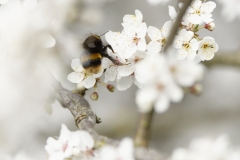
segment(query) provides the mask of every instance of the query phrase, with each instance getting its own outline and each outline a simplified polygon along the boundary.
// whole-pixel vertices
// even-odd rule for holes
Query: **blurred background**
[[[161,28],[166,21],[170,19],[168,12],[168,4],[177,7],[178,1],[173,0],[164,4],[152,4],[145,0],[60,0],[39,0],[37,4],[27,3],[27,1],[9,0],[9,2],[1,5],[0,10],[0,123],[0,151],[13,155],[22,150],[26,151],[29,155],[37,160],[43,159],[47,156],[44,147],[48,137],[58,136],[62,122],[72,130],[77,130],[73,117],[69,111],[61,107],[59,103],[52,98],[53,93],[52,80],[53,76],[66,88],[72,90],[76,88],[76,84],[73,84],[67,80],[67,76],[72,70],[70,65],[72,59],[78,58],[82,50],[80,45],[90,32],[97,34],[101,34],[109,30],[116,31],[122,31],[122,17],[127,14],[134,14],[135,9],[140,10],[147,25]],[[183,101],[178,104],[172,104],[167,112],[155,115],[152,130],[152,138],[150,146],[168,155],[177,147],[186,147],[194,137],[210,136],[215,137],[226,133],[234,145],[240,145],[240,97],[240,71],[238,67],[216,65],[207,69],[203,82],[203,93],[198,97],[186,94]],[[97,102],[90,101],[89,96],[94,90],[88,90],[86,97],[89,101],[94,112],[104,121],[95,127],[98,133],[119,140],[124,137],[133,137],[138,121],[137,107],[135,103],[135,93],[138,87],[134,86],[127,90],[111,93],[101,85],[98,89],[99,98]],[[217,28],[212,32],[206,31],[200,32],[201,37],[208,36],[214,37],[220,48],[218,54],[230,54],[239,50],[240,32],[239,33],[240,23],[239,19],[230,20],[222,13],[223,7],[217,2],[217,7],[212,14]]]

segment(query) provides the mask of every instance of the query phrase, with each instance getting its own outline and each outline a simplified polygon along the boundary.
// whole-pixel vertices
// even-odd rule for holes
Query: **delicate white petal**
[[[37,0],[25,0],[23,3],[23,9],[26,11],[31,11],[36,8],[37,4]]]
[[[121,160],[133,160],[134,158],[134,149],[133,140],[130,138],[126,138],[122,139],[120,143],[118,148],[118,152],[121,157]]]
[[[74,83],[78,83],[82,81],[84,77],[84,74],[83,73],[79,73],[73,72],[69,74],[67,78],[70,82]]]
[[[73,59],[71,65],[72,69],[76,72],[80,72],[84,70],[83,69],[81,62],[79,58],[75,58],[77,59]]]
[[[121,91],[128,89],[130,86],[131,88],[131,86],[133,82],[132,77],[130,76],[126,76],[128,77],[123,77],[117,81],[117,88],[120,92]]]
[[[53,47],[56,43],[56,41],[53,37],[53,36],[48,33],[44,33],[46,34],[41,35],[40,40],[42,41],[40,42],[44,48],[49,48]]]
[[[156,102],[155,103],[155,107],[154,108],[157,113],[162,113],[166,111],[169,107],[170,101],[169,103],[169,98],[166,96],[163,95],[158,97]]]
[[[142,13],[138,10],[135,10],[135,12],[136,18],[138,23],[141,23],[143,21],[143,17]]]
[[[118,69],[119,75],[123,77],[125,77],[131,75],[135,70],[135,64],[129,64],[127,65],[119,66]]]
[[[118,70],[116,66],[114,65],[115,66],[110,66],[110,67],[106,69],[104,82],[107,83],[109,81],[114,81],[116,79],[117,73]]]
[[[136,103],[138,106],[139,111],[145,113],[150,111],[153,107],[154,102],[156,99],[158,95],[158,93],[156,89],[152,87],[147,87],[149,88],[144,88],[140,90],[137,91],[136,96]]]
[[[186,58],[188,56],[188,52],[186,50],[182,49],[177,51],[179,52],[178,53],[177,58],[178,60],[182,60]]]
[[[169,90],[169,96],[171,100],[172,101],[176,103],[180,102],[182,99],[184,95],[184,94],[181,88],[177,86],[174,84],[170,85],[172,86],[168,86],[169,88],[168,92]]]
[[[202,11],[208,13],[214,12],[213,11],[216,7],[216,3],[212,1],[207,1],[209,2],[204,3],[202,7]],[[231,3],[230,1],[229,3]]]
[[[96,82],[96,80],[94,76],[88,76],[87,78],[83,80],[83,83],[84,87],[88,89],[94,86]]]
[[[145,38],[141,38],[139,42],[138,40],[138,45],[137,46],[139,51],[145,51],[147,47],[146,43]]]
[[[153,53],[157,53],[161,51],[161,44],[160,43],[155,41],[152,41],[148,43],[147,48],[148,52]]]
[[[157,40],[157,38],[158,36],[156,35],[161,34],[159,29],[155,27],[151,26],[149,26],[147,32],[148,32],[148,36],[152,39],[150,40]]]
[[[196,51],[195,51],[191,49],[189,49],[187,57],[188,60],[193,60],[194,59],[196,55]]]
[[[145,38],[147,31],[147,26],[145,22],[141,23],[140,25],[136,30],[137,36],[140,38]]]
[[[195,14],[190,14],[188,18],[191,23],[196,24],[201,24],[202,22],[202,20],[200,16]]]
[[[0,0],[0,4],[4,4],[8,2],[10,0]]]
[[[125,59],[129,59],[136,51],[137,50],[137,46],[135,45],[133,45],[128,48],[126,50],[124,57]]]
[[[169,15],[173,21],[174,20],[177,18],[177,13],[174,7],[170,6],[168,6],[169,10]]]

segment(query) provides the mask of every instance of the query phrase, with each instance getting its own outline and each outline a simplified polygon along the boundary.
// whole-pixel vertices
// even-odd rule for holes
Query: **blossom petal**
[[[130,76],[126,76],[128,77],[123,77],[117,81],[117,88],[120,92],[121,91],[128,89],[130,86],[131,88],[131,86],[133,82],[132,77]]]
[[[173,21],[174,20],[177,18],[177,13],[174,7],[170,6],[168,6],[169,10],[169,15]]]
[[[166,111],[169,107],[170,101],[168,97],[163,95],[158,97],[156,102],[155,103],[155,107],[154,108],[157,113],[162,113]]]
[[[78,83],[82,81],[84,77],[84,74],[83,73],[79,73],[73,72],[69,74],[67,78],[70,82],[74,83]]]
[[[146,38],[142,38],[138,41],[138,45],[137,46],[139,51],[145,51],[147,47],[145,39]]]
[[[83,82],[84,87],[88,89],[94,86],[96,82],[96,80],[94,76],[88,76]]]
[[[161,44],[159,42],[155,41],[153,41],[149,42],[149,44],[147,46],[147,50],[151,53],[157,53],[161,51]]]
[[[80,72],[84,70],[83,69],[81,62],[79,58],[75,58],[77,59],[73,59],[71,65],[72,69],[76,72]]]

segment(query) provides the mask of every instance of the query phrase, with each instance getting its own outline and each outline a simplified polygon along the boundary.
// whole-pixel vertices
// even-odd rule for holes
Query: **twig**
[[[215,55],[213,59],[209,61],[204,61],[203,64],[204,64],[208,67],[210,67],[216,65],[221,65],[236,66],[240,67],[240,51],[234,51],[236,52],[227,53],[223,53],[219,52]]]
[[[163,51],[166,52],[169,48],[173,42],[176,34],[177,34],[179,27],[181,23],[182,19],[185,14],[186,11],[190,5],[192,1],[193,0],[185,0],[184,4],[178,15],[178,16],[171,30],[171,32],[168,38],[164,48]]]
[[[143,147],[148,148],[149,144],[150,134],[150,130],[152,122],[152,120],[154,111],[153,109],[148,113],[141,113],[140,115],[140,119],[136,133],[134,141],[136,147]]]

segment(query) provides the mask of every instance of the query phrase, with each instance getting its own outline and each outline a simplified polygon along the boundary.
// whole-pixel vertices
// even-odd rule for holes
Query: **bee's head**
[[[92,36],[87,37],[83,44],[83,47],[91,52],[100,52],[102,50],[103,46],[102,41],[100,37],[101,36],[95,35],[90,35]]]

